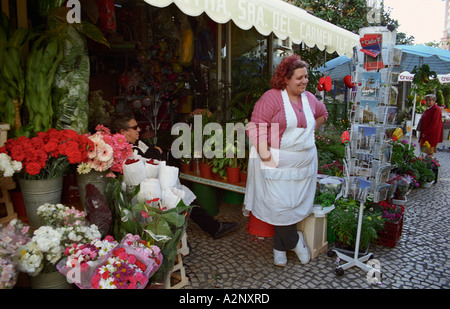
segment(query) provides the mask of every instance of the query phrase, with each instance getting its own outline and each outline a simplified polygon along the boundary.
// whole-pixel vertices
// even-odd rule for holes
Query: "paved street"
[[[183,289],[328,289],[332,288],[343,289],[353,288],[358,289],[450,289],[450,215],[449,211],[450,201],[450,152],[439,151],[436,156],[441,164],[439,181],[429,189],[421,188],[413,190],[408,196],[402,235],[395,248],[390,248],[372,244],[369,251],[381,262],[382,282],[379,286],[368,283],[365,272],[357,267],[347,269],[343,276],[336,276],[335,271],[335,258],[323,253],[306,265],[301,265],[294,252],[288,253],[288,263],[286,267],[280,268],[273,265],[272,248],[272,238],[260,238],[250,235],[246,229],[247,218],[242,215],[241,205],[233,205],[221,202],[217,218],[222,221],[235,221],[240,223],[238,230],[220,239],[214,240],[190,220],[187,231],[190,253],[182,258],[190,284]],[[450,147],[450,141],[445,141],[445,147]]]

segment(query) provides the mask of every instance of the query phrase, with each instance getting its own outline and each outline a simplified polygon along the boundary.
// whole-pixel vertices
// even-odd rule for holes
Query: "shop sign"
[[[260,33],[266,36],[273,32],[277,38],[282,39],[291,38],[292,42],[298,44],[303,41],[307,46],[312,47],[315,45],[322,50],[326,48],[329,53],[336,52],[341,55],[346,54],[350,57],[353,53],[353,47],[358,45],[359,36],[353,33],[314,16],[300,8],[280,0],[144,0],[148,3],[154,6],[163,8],[173,3],[177,5],[182,12],[191,16],[197,16],[205,12],[212,20],[218,23],[223,24],[231,20],[241,29],[247,30],[253,27]]]

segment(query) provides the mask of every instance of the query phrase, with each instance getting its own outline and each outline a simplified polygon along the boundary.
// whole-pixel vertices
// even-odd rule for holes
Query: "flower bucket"
[[[423,182],[422,187],[425,188],[431,188],[434,183],[434,181],[430,182]]]
[[[29,219],[29,225],[34,229],[39,228],[42,224],[40,217],[37,214],[38,207],[46,203],[55,204],[61,203],[61,197],[63,186],[63,176],[51,179],[31,180],[19,179],[20,186],[28,219]]]
[[[240,168],[236,168],[228,166],[227,167],[227,176],[228,182],[232,184],[239,183],[240,177]]]
[[[391,201],[392,204],[397,205],[403,205],[403,206],[405,205],[407,201],[407,197],[405,196],[404,195],[404,199],[396,199],[392,198]]]
[[[396,222],[385,222],[385,226],[384,230],[378,232],[378,236],[377,243],[384,246],[391,247],[391,248],[395,247],[402,233],[403,220],[403,216],[401,216],[401,218]]]
[[[216,188],[206,185],[194,182],[192,185],[192,190],[196,197],[197,204],[203,208],[212,216],[218,215],[218,210],[217,193]]]
[[[32,289],[71,289],[73,285],[69,283],[64,275],[57,271],[47,273],[42,273],[37,275],[30,278],[31,286]]]
[[[205,163],[201,163],[200,166],[201,171],[201,175],[204,179],[205,178],[211,179],[212,177],[212,166],[208,164]]]
[[[274,235],[274,226],[270,224],[260,220],[257,218],[250,212],[250,213],[247,225],[247,229],[248,233],[249,233],[256,236],[267,237],[273,237]]]
[[[244,194],[227,190],[227,192],[226,190],[222,199],[224,199],[222,200],[229,204],[242,204],[244,200]]]
[[[85,174],[77,174],[77,181],[81,204],[83,207],[83,209],[87,209],[85,204],[86,200],[86,185],[91,184],[95,186],[99,190],[101,194],[105,195],[106,188],[109,181],[109,178],[106,177],[107,172],[99,172],[92,169],[89,173]]]

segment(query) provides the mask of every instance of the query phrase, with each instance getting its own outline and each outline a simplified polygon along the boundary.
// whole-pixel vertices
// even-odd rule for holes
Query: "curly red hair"
[[[299,55],[295,54],[283,58],[280,64],[276,68],[274,73],[271,79],[270,84],[272,88],[280,90],[284,90],[286,87],[286,83],[285,78],[290,79],[296,69],[301,68],[308,68],[309,66],[307,62],[303,61]]]

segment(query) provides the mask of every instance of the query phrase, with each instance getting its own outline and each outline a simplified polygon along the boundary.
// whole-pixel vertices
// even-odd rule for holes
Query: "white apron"
[[[271,154],[277,164],[277,168],[268,167],[263,163],[254,146],[251,147],[248,169],[248,177],[244,202],[246,210],[251,211],[256,218],[273,225],[282,226],[294,224],[304,219],[311,213],[315,194],[317,174],[317,154],[314,137],[315,120],[306,95],[302,93],[301,97],[307,124],[307,128],[297,128],[297,118],[285,89],[282,94],[287,125],[286,129],[281,138],[280,149],[270,148]]]

